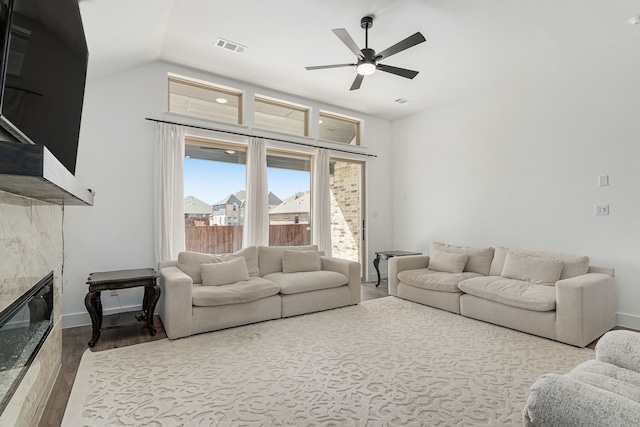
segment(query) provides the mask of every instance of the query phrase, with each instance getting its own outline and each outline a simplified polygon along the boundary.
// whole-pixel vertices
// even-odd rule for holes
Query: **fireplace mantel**
[[[0,189],[15,194],[60,205],[93,205],[94,196],[92,191],[84,187],[71,172],[67,170],[44,145],[35,145],[9,141],[0,141],[0,151],[2,155],[0,159]]]

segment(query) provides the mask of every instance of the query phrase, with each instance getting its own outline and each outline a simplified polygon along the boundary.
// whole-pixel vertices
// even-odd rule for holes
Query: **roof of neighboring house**
[[[201,200],[194,197],[190,195],[184,199],[184,214],[212,214],[213,210],[212,206]]]
[[[293,195],[287,198],[279,205],[270,210],[269,214],[290,214],[310,212],[310,192],[309,191],[305,192],[300,192]]]
[[[270,191],[268,196],[269,198],[269,206],[275,206],[280,205],[283,201],[273,193],[271,192]]]
[[[231,194],[223,199],[213,204],[216,205],[227,205],[231,204],[236,203],[241,206],[242,200],[237,197],[233,194]]]
[[[226,205],[236,203],[240,206],[244,206],[246,199],[246,190],[242,190],[230,195],[216,203],[213,205]],[[280,205],[283,201],[273,193],[269,191],[268,199],[270,207]]]

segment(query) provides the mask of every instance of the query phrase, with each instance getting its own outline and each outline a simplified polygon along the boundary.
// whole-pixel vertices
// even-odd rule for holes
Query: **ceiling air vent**
[[[230,41],[219,38],[216,41],[216,46],[222,48],[232,51],[236,53],[243,53],[247,49],[246,46],[241,45]]]
[[[412,101],[406,99],[400,98],[399,98],[394,101],[395,102],[401,105],[408,104],[412,102]]]

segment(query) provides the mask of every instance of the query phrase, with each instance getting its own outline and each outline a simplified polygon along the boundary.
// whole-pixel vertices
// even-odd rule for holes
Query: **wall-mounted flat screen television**
[[[0,124],[5,131],[5,139],[10,136],[23,143],[43,144],[71,173],[75,175],[76,160],[88,59],[88,51],[77,0],[0,0],[0,43],[2,64],[0,70]]]

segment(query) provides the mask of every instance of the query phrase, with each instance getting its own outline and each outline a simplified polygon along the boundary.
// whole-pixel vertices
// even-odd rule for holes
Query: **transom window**
[[[319,131],[319,138],[323,140],[355,145],[360,145],[360,121],[324,112],[320,112]]]
[[[275,131],[288,134],[302,136],[308,136],[308,125],[309,109],[307,108],[260,96],[255,96],[254,127],[261,129]]]
[[[242,124],[242,92],[216,86],[172,76],[169,76],[169,111],[172,112],[226,123],[237,124]]]

